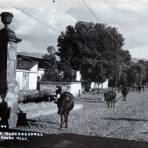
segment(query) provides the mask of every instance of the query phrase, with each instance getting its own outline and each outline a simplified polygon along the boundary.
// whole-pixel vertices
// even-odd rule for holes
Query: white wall
[[[70,94],[71,92],[74,96],[79,94],[79,89],[81,94],[82,90],[81,82],[71,82],[70,87]]]
[[[29,88],[27,89],[36,89],[37,85],[37,73],[35,73],[27,71],[28,72],[29,74]],[[22,90],[23,88],[23,73],[26,72],[26,71],[20,70],[21,71],[17,70],[16,73],[16,79],[19,84],[19,89]]]
[[[38,72],[37,77],[38,75],[41,79],[44,74],[44,69],[39,69]]]
[[[23,72],[18,70],[16,70],[16,81],[17,81],[19,85],[19,89],[22,90],[23,82]]]
[[[80,71],[76,71],[76,81],[80,81],[81,79],[81,75]]]
[[[36,89],[37,85],[37,73],[29,73],[29,89]]]
[[[55,94],[56,88],[56,86],[60,85],[62,87],[62,91],[67,91],[73,94],[74,95],[78,95],[79,93],[79,89],[81,94],[82,91],[81,82],[41,82],[41,90],[50,90],[48,91],[52,94]],[[68,91],[68,87],[66,86],[70,86],[70,88]]]
[[[22,90],[23,88],[23,81],[24,77],[23,79],[23,73],[28,73],[29,77],[28,76],[29,85],[27,89],[36,89],[37,85],[37,81],[38,69],[38,64],[35,65],[35,66],[30,69],[30,72],[29,70],[25,70],[17,69],[16,72],[16,79],[19,84],[19,89]]]
[[[108,80],[105,81],[105,82],[99,85],[99,88],[102,88],[107,89],[108,87]]]
[[[38,71],[38,64],[35,64],[37,65],[33,65],[35,66],[30,69],[29,78],[29,89],[36,89],[37,85],[37,81]]]
[[[100,84],[99,87],[100,88],[107,89],[108,87],[108,80],[104,81],[106,82]],[[98,84],[93,82],[91,84],[91,89],[97,89],[98,88]]]
[[[30,72],[36,72],[37,74],[38,68],[38,64],[34,65],[30,70]]]

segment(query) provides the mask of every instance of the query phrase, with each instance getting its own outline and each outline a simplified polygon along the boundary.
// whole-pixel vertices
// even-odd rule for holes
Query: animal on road
[[[139,86],[137,87],[139,94],[141,91],[141,87],[142,89],[141,85],[137,85]]]
[[[56,103],[58,108],[58,112],[56,112],[60,115],[61,119],[60,128],[62,128],[65,122],[65,128],[69,127],[68,126],[68,120],[69,112],[73,109],[74,105],[74,98],[72,94],[68,92],[65,92],[61,94],[60,97],[61,98],[59,98],[55,101],[53,102]]]
[[[112,90],[110,90],[105,93],[104,94],[104,100],[105,100],[108,107],[109,108],[110,107],[114,107],[115,99],[116,97],[116,93]]]
[[[126,98],[129,91],[129,88],[125,86],[122,86],[121,88],[121,92],[123,97],[123,101],[126,101]]]
[[[145,89],[145,86],[143,84],[142,87],[143,93]]]

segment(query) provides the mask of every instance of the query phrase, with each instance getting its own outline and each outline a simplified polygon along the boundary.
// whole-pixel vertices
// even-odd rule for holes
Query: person
[[[37,80],[37,90],[40,91],[40,77],[38,75]]]
[[[10,114],[10,109],[12,108],[8,107],[8,106],[7,102],[3,99],[5,98],[0,97],[0,115],[1,119],[0,124],[0,128],[7,127],[5,128],[9,129],[9,125],[8,121]]]
[[[56,97],[59,99],[62,92],[62,87],[60,86],[56,86]]]
[[[81,95],[80,93],[81,93],[79,89],[79,94],[78,94],[80,99]]]
[[[67,85],[67,91],[70,92],[71,86],[69,85]]]

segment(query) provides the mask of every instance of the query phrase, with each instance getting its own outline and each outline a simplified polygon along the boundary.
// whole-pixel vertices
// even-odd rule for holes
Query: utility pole
[[[117,90],[118,84],[118,51],[119,53],[118,48],[118,42],[119,38],[117,38],[117,45],[116,58],[116,77],[115,86],[115,90]]]

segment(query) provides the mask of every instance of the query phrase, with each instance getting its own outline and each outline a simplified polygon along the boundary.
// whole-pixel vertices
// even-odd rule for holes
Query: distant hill
[[[41,59],[43,59],[43,55],[45,55],[40,53],[36,53],[22,52],[18,52],[17,55],[20,55],[30,57]]]
[[[136,63],[140,60],[145,60],[143,61],[148,62],[148,59],[140,58],[132,58],[132,60],[131,58],[132,62]]]
[[[43,55],[45,54],[34,52],[36,53],[24,52],[18,52],[17,55],[19,55],[31,57],[42,59],[43,59]],[[132,62],[136,63],[140,60],[144,60],[144,61],[148,62],[148,59],[140,58],[132,58],[132,60],[131,58]],[[58,57],[57,59],[59,59]]]

